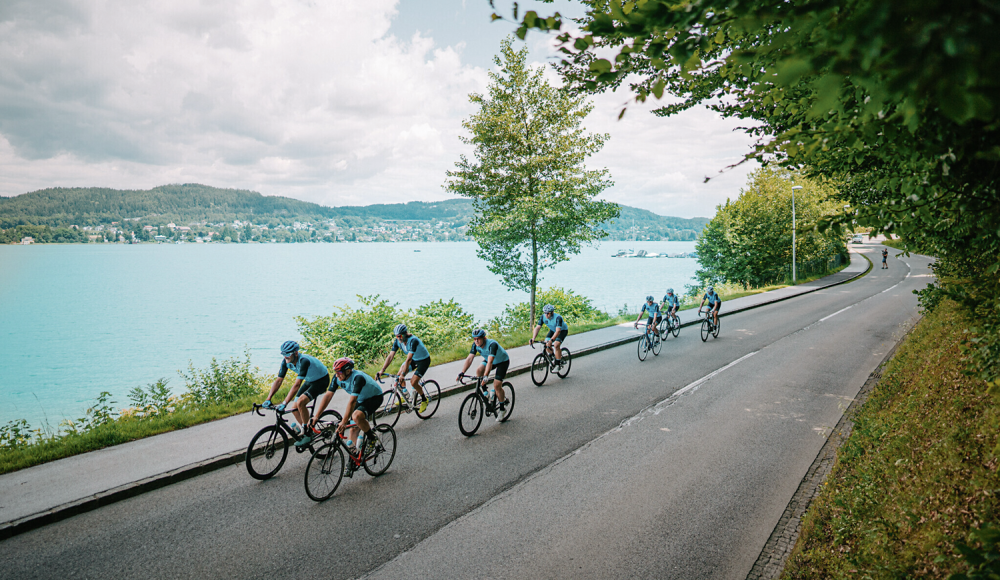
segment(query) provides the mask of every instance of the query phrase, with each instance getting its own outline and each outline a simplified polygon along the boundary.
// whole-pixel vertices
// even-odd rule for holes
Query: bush
[[[562,315],[568,324],[587,322],[600,322],[612,318],[609,314],[593,306],[588,298],[577,295],[571,290],[566,290],[556,287],[551,287],[536,294],[536,316],[540,316],[541,308],[547,304],[553,304],[558,314]],[[530,302],[525,302],[508,306],[501,315],[491,320],[486,326],[491,335],[506,335],[518,331],[529,330],[537,320],[533,321],[529,320],[530,310]]]
[[[229,403],[259,394],[266,380],[262,380],[259,369],[251,367],[250,354],[247,348],[242,361],[235,358],[225,360],[220,363],[213,357],[207,370],[200,371],[189,364],[189,374],[180,373],[186,382],[187,392],[181,396],[181,403],[186,406],[202,407],[207,405]],[[163,394],[161,391],[157,396],[162,398]],[[158,388],[153,384],[151,391]]]

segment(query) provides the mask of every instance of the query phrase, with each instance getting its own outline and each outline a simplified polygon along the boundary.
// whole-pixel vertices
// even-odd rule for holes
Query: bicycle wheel
[[[473,435],[478,429],[482,421],[484,412],[484,403],[482,397],[477,393],[472,393],[465,398],[460,408],[459,421],[460,432],[467,437]]]
[[[658,356],[661,350],[662,342],[660,337],[658,333],[653,333],[650,341],[651,343],[651,349],[654,355],[654,356]]]
[[[701,339],[703,342],[707,341],[707,338],[710,332],[710,324],[711,324],[709,320],[705,319],[702,323],[701,328]]]
[[[400,400],[400,394],[395,390],[388,392],[384,394],[384,401],[378,412],[376,413],[376,417],[381,416],[382,424],[386,424],[392,427],[396,425],[401,415],[403,407],[406,403]]]
[[[425,411],[421,412],[418,409],[416,412],[417,416],[424,420],[433,416],[438,408],[440,400],[440,388],[438,383],[432,379],[422,382],[421,386],[428,401],[428,405]]]
[[[374,452],[370,452],[363,460],[363,466],[366,472],[373,476],[378,476],[384,473],[388,469],[394,458],[396,450],[396,434],[390,426],[382,424],[377,426],[372,429],[372,433],[377,437],[378,443]]]
[[[343,478],[345,458],[339,442],[325,444],[317,449],[308,462],[305,477],[305,489],[309,498],[318,502],[329,498],[335,492]]]
[[[678,337],[680,330],[680,323],[679,318],[674,317],[673,321],[671,325],[671,331],[674,337]]]
[[[645,335],[640,338],[638,345],[638,357],[640,361],[644,361],[647,355],[649,345],[647,337]]]
[[[658,333],[661,339],[665,340],[670,331],[670,325],[665,315],[661,320],[657,328]]]
[[[538,354],[534,359],[531,366],[531,378],[533,383],[537,386],[541,386],[547,378],[549,371],[549,365],[544,354]]]
[[[503,382],[502,387],[505,397],[505,402],[506,404],[504,413],[499,422],[504,422],[508,420],[512,413],[515,402],[515,392],[511,382]]]
[[[252,439],[247,449],[245,463],[249,473],[254,479],[265,480],[274,476],[282,467],[288,452],[288,437],[282,428],[275,426],[269,426],[260,430]]]
[[[318,437],[328,443],[332,438],[334,430],[338,427],[342,419],[340,413],[334,410],[325,410],[316,421],[316,428],[320,433]]]
[[[557,371],[557,375],[560,379],[564,379],[569,375],[572,360],[571,357],[571,352],[566,347],[561,348],[561,352],[563,364]]]
[[[713,330],[712,333],[714,338],[717,338],[719,334],[721,327],[721,318],[719,318],[718,323],[713,326]]]

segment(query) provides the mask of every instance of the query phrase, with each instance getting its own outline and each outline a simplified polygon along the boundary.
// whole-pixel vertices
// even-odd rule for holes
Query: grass
[[[837,461],[825,485],[803,518],[802,533],[781,577],[785,579],[946,577],[969,569],[958,547],[962,543],[980,546],[968,536],[975,530],[998,523],[1000,483],[1000,406],[1000,387],[966,375],[961,346],[965,324],[953,303],[945,302],[921,320],[887,366],[882,378],[854,419],[854,430],[838,452]]]

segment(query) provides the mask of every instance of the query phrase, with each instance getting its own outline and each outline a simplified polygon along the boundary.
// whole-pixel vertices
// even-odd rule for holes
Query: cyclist
[[[506,402],[502,382],[506,375],[510,360],[508,355],[495,339],[487,339],[485,329],[475,329],[471,336],[473,343],[462,370],[456,379],[460,382],[477,354],[483,355],[482,365],[476,370],[476,376],[481,377],[488,376],[491,370],[495,370],[494,383],[494,389],[497,396],[499,407],[496,421],[500,421],[504,414]]]
[[[886,248],[883,248],[882,253],[882,269],[888,269],[887,263],[888,251]]]
[[[562,366],[561,353],[561,345],[568,333],[568,325],[561,315],[555,313],[555,306],[548,304],[542,308],[542,314],[534,328],[529,344],[533,344],[539,332],[543,325],[548,326],[549,330],[544,341],[546,351],[555,355],[556,366]]]
[[[676,314],[680,304],[679,299],[674,293],[673,288],[668,288],[662,302],[662,307],[663,305],[665,315],[674,319],[675,324],[679,324]]]
[[[660,306],[655,301],[655,297],[649,294],[634,324],[634,328],[638,328],[638,323],[644,313],[648,313],[647,324],[647,333],[653,330],[659,323],[661,318],[660,311]]]
[[[374,445],[375,440],[368,417],[373,417],[375,413],[382,404],[384,398],[380,387],[373,378],[361,371],[355,369],[355,362],[349,358],[339,358],[333,365],[337,385],[343,388],[350,397],[341,422],[337,430],[338,434],[344,432],[352,418],[355,424],[351,428],[349,439],[357,441],[359,453],[365,453],[365,446]],[[364,433],[364,439],[358,439],[358,429]],[[329,400],[325,396],[323,403]],[[322,412],[322,407],[317,413]]]
[[[295,398],[295,403],[291,411],[297,422],[303,426],[303,434],[295,445],[301,448],[312,441],[312,431],[307,428],[311,423],[307,404],[329,388],[331,380],[328,370],[324,364],[313,356],[299,352],[299,344],[294,341],[285,341],[280,350],[283,357],[278,376],[273,383],[267,397],[262,406],[267,409],[272,407],[271,399],[280,388],[289,369],[295,371],[297,378],[285,399],[276,409],[282,411]],[[299,429],[293,424],[293,429],[297,434]]]
[[[430,365],[431,359],[427,350],[421,339],[409,333],[406,324],[400,323],[395,326],[393,333],[395,337],[390,351],[382,368],[376,375],[376,380],[379,380],[393,359],[397,350],[402,350],[406,357],[401,366],[398,374],[400,378],[405,376],[409,368],[414,368],[414,373],[410,381],[411,386],[417,394],[416,401],[420,401],[418,411],[422,414],[426,409],[429,402],[421,387],[420,382]]]
[[[713,316],[713,324],[718,325],[718,313],[721,307],[722,301],[720,297],[714,292],[714,287],[710,286],[707,290],[699,307],[699,312],[705,304],[707,300],[709,309]]]

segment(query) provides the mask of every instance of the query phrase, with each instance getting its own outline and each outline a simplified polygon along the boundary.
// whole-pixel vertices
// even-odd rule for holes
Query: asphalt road
[[[634,343],[575,360],[570,378],[535,387],[526,375],[513,378],[518,402],[507,424],[485,422],[478,435],[465,439],[457,429],[458,396],[443,400],[436,417],[424,422],[406,415],[397,427],[399,450],[390,471],[376,480],[362,473],[344,482],[331,500],[317,504],[308,499],[302,487],[306,456],[292,454],[279,476],[263,483],[251,479],[242,466],[229,467],[0,542],[0,567],[4,578],[186,578],[224,575],[236,578],[311,577],[444,578],[571,577],[744,578],[827,435],[869,374],[916,317],[916,300],[911,291],[930,281],[926,258],[890,259],[890,270],[875,269],[857,281],[724,318],[720,337],[703,344],[693,326],[667,341],[661,354],[639,363]]]

